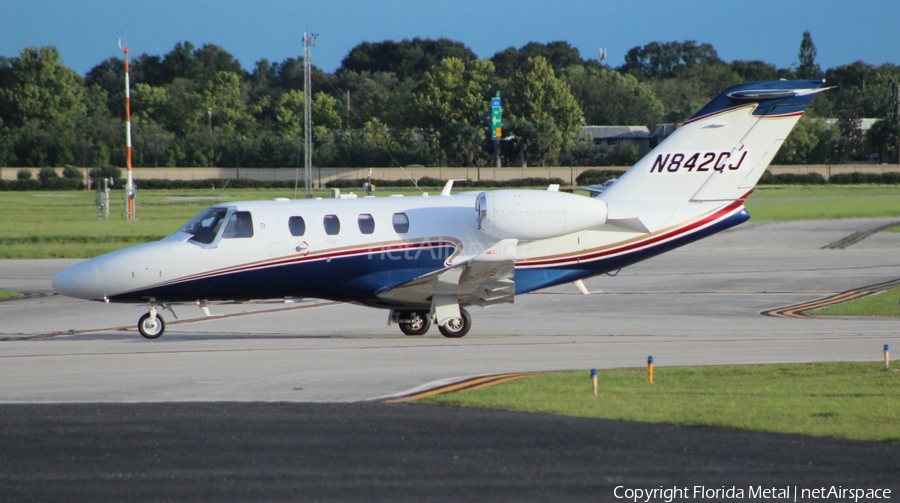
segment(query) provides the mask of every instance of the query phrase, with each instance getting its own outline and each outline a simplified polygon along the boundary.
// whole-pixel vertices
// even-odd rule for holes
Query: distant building
[[[860,121],[859,130],[866,134],[876,122],[881,119],[871,118],[861,118]],[[831,118],[829,119],[824,119],[825,124],[831,126],[837,126],[838,122],[838,118]],[[819,121],[823,119],[813,118],[813,120]]]
[[[650,148],[654,148],[676,130],[680,124],[676,123],[666,123],[664,124],[656,124],[651,134]]]
[[[650,132],[646,126],[582,126],[582,133],[584,136],[592,139],[594,145],[600,145],[604,146],[609,150],[616,148],[620,143],[625,142],[630,143],[636,147],[642,155],[646,154],[650,149],[651,136]]]

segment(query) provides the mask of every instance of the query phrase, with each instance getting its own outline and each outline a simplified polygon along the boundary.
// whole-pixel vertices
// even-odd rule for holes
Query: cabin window
[[[289,218],[289,229],[292,236],[304,236],[306,228],[305,222],[303,218],[299,216],[293,216]]]
[[[249,238],[253,236],[253,227],[252,218],[250,212],[242,211],[237,211],[231,215],[226,226],[222,237],[227,239],[232,238]]]
[[[394,230],[398,233],[402,234],[408,232],[409,228],[409,219],[405,213],[395,213],[392,218],[392,222]]]
[[[326,215],[323,222],[326,234],[331,235],[337,235],[340,231],[340,223],[339,218],[335,215]]]
[[[215,239],[219,231],[227,213],[227,208],[222,208],[212,207],[202,212],[184,226],[180,231],[193,236],[188,240],[203,244],[211,244]]]
[[[369,214],[361,214],[358,218],[358,224],[361,234],[373,234],[375,227],[375,222],[373,217]]]

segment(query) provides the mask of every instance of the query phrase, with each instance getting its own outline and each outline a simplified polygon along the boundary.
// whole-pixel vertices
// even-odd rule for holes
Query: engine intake
[[[608,215],[607,203],[600,200],[562,192],[530,190],[500,190],[479,193],[475,206],[478,229],[494,237],[504,239],[534,240],[551,238],[599,226],[606,223]]]

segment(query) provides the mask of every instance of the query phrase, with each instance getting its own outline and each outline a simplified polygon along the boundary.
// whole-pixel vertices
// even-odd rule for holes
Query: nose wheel
[[[151,309],[151,311],[141,316],[138,322],[138,329],[142,336],[148,339],[157,339],[165,332],[165,323],[162,317],[156,314],[155,309]]]
[[[156,339],[163,335],[165,328],[165,322],[161,316],[157,313],[159,307],[169,310],[177,318],[174,311],[168,305],[163,302],[159,302],[154,298],[149,298],[148,312],[139,318],[138,325],[138,329],[142,336],[148,339]]]

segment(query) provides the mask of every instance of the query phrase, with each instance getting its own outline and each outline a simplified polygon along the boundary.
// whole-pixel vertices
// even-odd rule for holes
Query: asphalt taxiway
[[[702,428],[521,413],[367,402],[346,404],[261,403],[192,403],[94,404],[28,404],[0,406],[0,501],[393,501],[554,501],[616,501],[628,489],[687,487],[688,495],[670,501],[699,500],[694,489],[740,488],[748,501],[750,487],[803,489],[835,486],[892,490],[894,500],[899,489],[900,445]],[[731,501],[736,498],[706,497],[703,501]],[[667,501],[661,496],[648,501]]]

